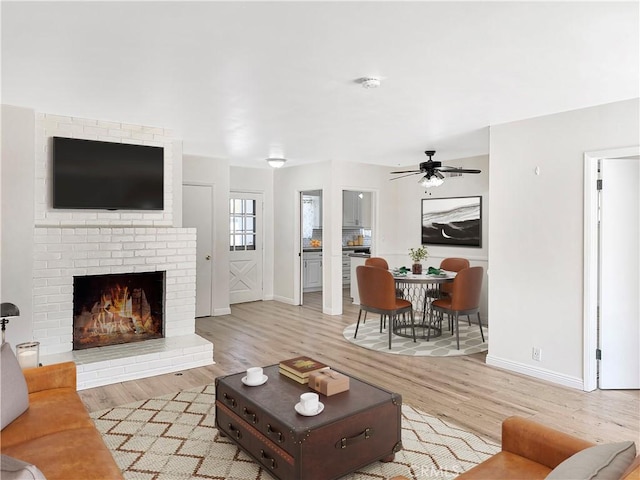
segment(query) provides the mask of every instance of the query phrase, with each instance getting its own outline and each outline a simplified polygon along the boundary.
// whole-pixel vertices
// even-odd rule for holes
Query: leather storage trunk
[[[401,396],[352,377],[349,390],[329,397],[320,394],[320,402],[324,404],[324,410],[316,416],[301,416],[294,408],[301,394],[312,389],[279,374],[278,365],[263,369],[269,380],[263,385],[252,387],[242,384],[243,373],[216,378],[216,427],[233,440],[275,477],[282,480],[325,480],[336,479],[378,460],[391,460],[394,454],[401,449]]]

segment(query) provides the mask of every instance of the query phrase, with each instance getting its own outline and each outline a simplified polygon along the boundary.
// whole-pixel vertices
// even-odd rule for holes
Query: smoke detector
[[[379,78],[373,77],[363,77],[358,79],[357,78],[356,82],[361,84],[362,87],[367,89],[376,88],[380,86],[381,82]]]

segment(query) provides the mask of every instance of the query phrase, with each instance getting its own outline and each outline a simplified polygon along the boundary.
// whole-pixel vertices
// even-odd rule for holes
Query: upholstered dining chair
[[[470,322],[470,315],[476,313],[477,317],[482,339],[484,343],[484,337],[479,309],[483,277],[484,272],[483,267],[477,266],[464,269],[458,272],[452,283],[452,291],[449,296],[440,298],[433,301],[431,305],[430,323],[433,324],[433,316],[436,311],[439,315],[439,322],[441,325],[444,313],[450,317],[452,328],[455,328],[456,333],[457,349],[460,350],[459,333],[459,324],[458,320],[460,315],[467,315]],[[428,341],[429,337],[430,329],[428,329]]]
[[[468,259],[464,258],[450,257],[442,260],[440,264],[440,268],[444,270],[454,272],[458,272],[466,268],[470,268],[470,263]],[[440,285],[440,293],[442,296],[446,296],[450,295],[452,291],[453,285],[452,283],[444,283]]]
[[[381,257],[370,257],[365,260],[365,265],[384,269],[385,270],[389,270],[388,262],[383,258]]]
[[[442,259],[439,268],[451,272],[457,272],[465,268],[469,268],[470,264],[468,260],[464,258],[451,257]],[[439,284],[438,288],[431,288],[426,290],[425,303],[428,301],[428,298],[438,298],[450,295],[452,288],[452,282]]]
[[[414,315],[411,302],[396,296],[395,282],[392,274],[388,270],[368,265],[356,266],[357,283],[360,299],[360,310],[354,335],[356,339],[363,311],[381,314],[380,327],[381,333],[384,317],[388,317],[389,349],[391,349],[393,328],[398,319],[399,315],[410,315],[413,339],[416,342]]]

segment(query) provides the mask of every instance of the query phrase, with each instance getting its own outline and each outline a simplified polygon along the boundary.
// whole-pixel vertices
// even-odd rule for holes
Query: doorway
[[[229,259],[230,279],[230,304],[263,300],[263,238],[262,217],[263,201],[260,193],[231,192],[229,204],[230,224],[230,255]]]
[[[197,232],[196,243],[196,302],[195,317],[213,316],[213,282],[214,262],[212,258],[213,246],[213,208],[214,188],[213,184],[183,184],[183,227],[195,227]]]
[[[637,293],[640,282],[640,258],[638,254],[640,247],[640,199],[638,192],[640,185],[640,147],[585,153],[584,288],[585,333],[584,340],[584,391],[590,391],[599,388],[640,388],[640,356],[637,349],[637,340],[639,333],[638,317],[640,308],[637,298]]]
[[[312,297],[315,304],[318,300],[322,303],[323,272],[323,190],[309,190],[300,192],[301,236],[300,240],[301,262],[301,287],[300,304],[304,305]]]

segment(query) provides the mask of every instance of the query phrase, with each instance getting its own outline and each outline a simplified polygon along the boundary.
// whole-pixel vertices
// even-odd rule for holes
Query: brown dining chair
[[[389,349],[391,349],[393,328],[401,314],[405,315],[409,312],[411,323],[413,340],[416,341],[413,309],[411,302],[396,296],[395,282],[392,274],[388,270],[367,265],[356,266],[357,281],[360,298],[360,310],[354,335],[356,339],[363,311],[381,314],[380,331],[381,333],[384,317],[388,317]]]
[[[383,258],[381,257],[370,257],[365,260],[365,265],[367,266],[371,266],[379,268],[386,270],[389,270],[388,262]]]
[[[440,264],[440,268],[446,271],[457,272],[470,267],[470,263],[468,259],[464,258],[450,257],[442,260]],[[451,294],[453,286],[453,283],[443,283],[440,287],[440,292],[441,296],[447,296]]]
[[[457,272],[465,268],[469,268],[470,266],[469,260],[464,258],[450,257],[442,260],[439,267],[440,269],[451,272]],[[439,284],[438,288],[431,288],[426,291],[426,297],[437,298],[450,295],[452,288],[452,282]],[[428,300],[425,297],[425,302]]]
[[[458,320],[460,315],[467,315],[470,322],[470,315],[476,313],[483,343],[484,337],[479,309],[483,277],[483,267],[478,266],[464,269],[458,272],[452,283],[452,293],[448,296],[434,300],[431,304],[430,322],[433,326],[433,316],[436,311],[439,315],[440,328],[441,326],[443,315],[446,314],[450,317],[451,325],[456,330],[457,349],[460,350],[459,333],[459,324]],[[428,340],[431,329],[428,329]]]
[[[365,265],[383,269],[385,270],[389,270],[388,262],[384,258],[380,257],[370,257],[365,260]],[[399,298],[404,298],[404,291],[400,288],[396,288],[396,296]],[[381,321],[384,327],[386,327],[386,323],[383,317],[381,317]],[[366,311],[365,313],[363,323],[367,322],[366,321]]]

